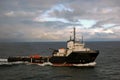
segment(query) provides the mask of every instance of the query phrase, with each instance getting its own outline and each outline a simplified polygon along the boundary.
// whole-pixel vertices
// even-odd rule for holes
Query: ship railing
[[[98,54],[99,50],[88,50],[90,51],[86,51],[92,53],[96,53],[97,52]]]

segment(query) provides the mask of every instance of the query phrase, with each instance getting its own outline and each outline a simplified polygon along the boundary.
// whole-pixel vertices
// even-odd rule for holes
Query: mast
[[[82,37],[82,44],[84,42],[83,38],[83,34]]]
[[[76,40],[76,30],[74,26],[73,36],[74,34],[74,43]]]

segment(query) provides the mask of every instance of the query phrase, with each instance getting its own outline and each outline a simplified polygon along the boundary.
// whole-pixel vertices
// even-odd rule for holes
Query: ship
[[[74,26],[73,31],[73,40],[70,35],[70,39],[66,42],[67,44],[66,48],[54,49],[49,48],[52,50],[52,55],[50,56],[46,56],[34,55],[22,57],[18,56],[12,57],[8,57],[7,61],[10,62],[19,62],[17,61],[27,62],[33,64],[44,65],[59,66],[95,66],[96,64],[96,62],[95,61],[99,53],[99,50],[93,50],[89,48],[87,48],[86,49],[85,44],[82,37],[82,41],[78,41],[76,38],[76,29]]]

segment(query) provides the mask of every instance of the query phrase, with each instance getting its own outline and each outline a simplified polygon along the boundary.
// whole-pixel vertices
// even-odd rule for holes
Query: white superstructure
[[[73,36],[74,34],[74,39],[72,41],[71,36],[69,41],[67,41],[67,49],[62,48],[58,50],[59,51],[55,54],[53,55],[56,56],[67,56],[73,52],[74,51],[90,51],[90,49],[89,48],[85,48],[85,44],[84,44],[82,40],[82,42],[78,41],[76,41],[76,37],[75,36],[76,32],[75,31],[75,27],[73,32],[74,32]]]

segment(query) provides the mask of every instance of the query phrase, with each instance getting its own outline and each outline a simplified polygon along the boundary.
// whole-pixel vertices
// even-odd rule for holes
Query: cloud
[[[107,34],[111,33],[115,33],[110,29],[106,29],[108,30],[101,28],[95,28],[93,31],[94,35],[96,33],[102,33],[100,34],[104,33]]]
[[[83,19],[79,19],[80,24],[84,26],[86,28],[90,28],[94,25],[95,25],[97,21],[93,20],[89,20],[85,19],[87,20]]]
[[[6,41],[53,41],[51,40],[57,41],[66,40],[70,37],[68,36],[70,33],[70,29],[66,28],[58,30],[59,29],[55,29],[48,27],[50,28],[46,27],[34,27],[34,28],[31,26],[29,26],[19,25],[14,28],[14,29],[10,27],[5,27],[5,26],[0,29],[0,42],[1,40]]]
[[[119,40],[120,38],[120,36],[114,32],[116,32],[116,31],[112,29],[108,29],[106,30],[102,28],[97,28],[91,29],[93,28],[89,29],[86,29],[86,30],[82,28],[78,29],[81,31],[78,33],[80,35],[81,33],[81,37],[83,34],[84,38],[85,41],[90,40],[94,41],[95,40],[99,41],[110,40]],[[86,37],[86,35],[87,35],[87,36]]]
[[[12,11],[5,13],[6,16],[14,16],[14,12]]]
[[[73,12],[73,9],[67,7],[62,4],[60,4],[53,6],[53,7],[48,10],[47,10],[34,19],[33,21],[41,22],[45,22],[49,21],[53,22],[56,21],[66,23],[73,23],[63,17],[58,17],[60,16],[55,13],[57,11],[59,14],[64,11],[67,12],[65,11],[69,12]]]
[[[55,22],[56,21],[65,23],[69,23],[69,21],[63,18],[59,18],[51,17],[42,17],[44,18],[40,17],[35,18],[33,21],[40,22],[48,22],[46,21]]]
[[[68,39],[73,27],[77,27],[77,31],[78,38],[82,34],[85,36],[86,40],[120,40],[120,35],[119,37],[120,31],[120,13],[119,15],[120,9],[119,0],[72,0],[74,1],[68,0],[42,0],[13,0],[11,1],[7,0],[3,0],[1,1],[0,2],[0,40],[5,40],[10,41],[14,40],[15,41],[39,41],[62,40],[66,40]]]
[[[56,11],[62,12],[63,11],[73,12],[74,10],[70,8],[65,6],[66,5],[60,4],[56,4],[58,5],[53,6],[51,9],[46,11],[47,12],[44,12],[48,14],[53,12]]]
[[[103,28],[108,28],[115,27],[117,25],[115,24],[105,24],[101,26],[105,27]]]
[[[33,12],[21,11],[11,11],[4,13],[5,16],[12,17],[18,17],[18,16],[22,17],[25,16],[23,17],[28,16],[33,16],[37,13]]]
[[[45,11],[42,15],[43,16],[60,16],[57,14],[61,14],[63,12],[68,12],[66,13],[70,12],[70,13],[74,11],[74,10],[62,4],[58,4],[51,7],[51,8]],[[57,12],[57,13],[56,14],[56,12]]]

